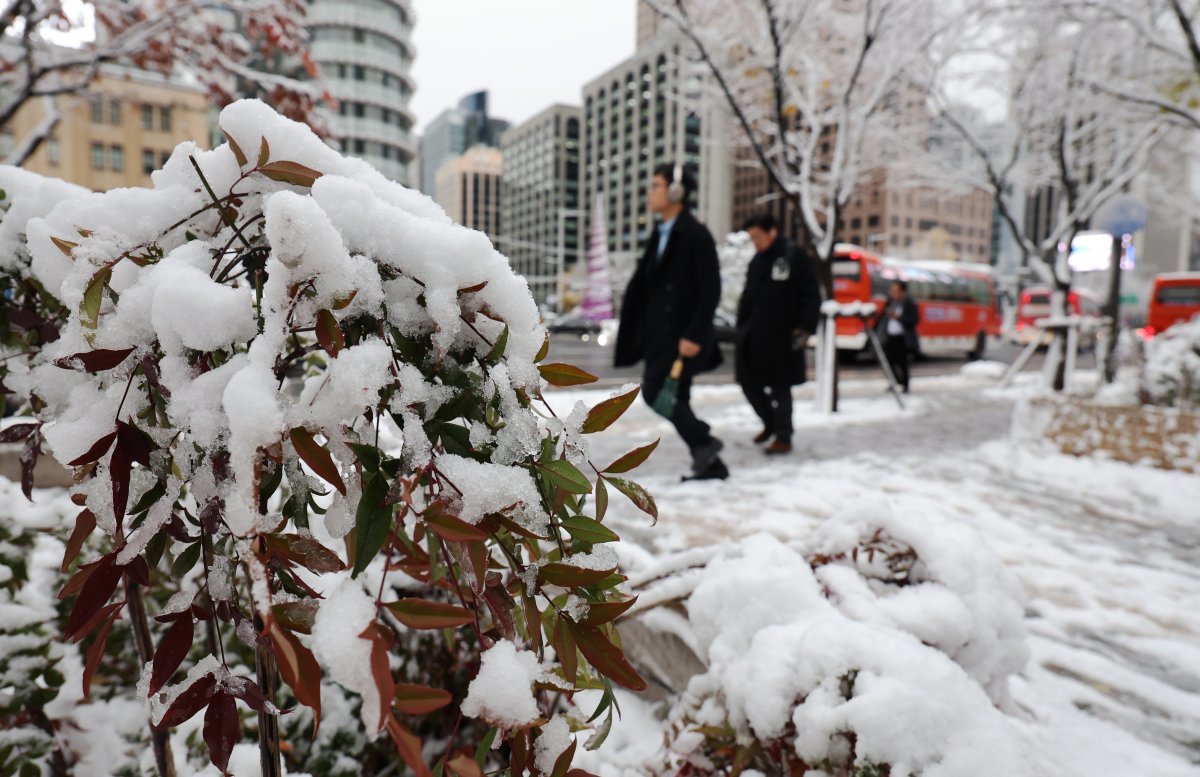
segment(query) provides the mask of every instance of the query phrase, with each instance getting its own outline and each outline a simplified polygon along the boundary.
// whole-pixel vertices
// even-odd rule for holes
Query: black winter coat
[[[717,346],[713,319],[720,295],[720,272],[715,243],[709,231],[688,210],[684,210],[673,225],[661,261],[657,257],[659,226],[651,233],[637,268],[624,294],[614,358],[615,367],[630,366],[645,358],[645,376],[665,376],[678,355],[678,340],[685,338],[700,345],[703,351],[696,357],[685,360],[685,375],[716,368],[721,362],[721,354]]]
[[[887,323],[892,310],[896,304],[900,306],[899,320],[904,330],[903,337],[910,353],[916,354],[920,352],[920,346],[917,328],[920,318],[919,309],[915,301],[910,296],[906,296],[898,303],[889,299],[876,324],[876,329],[881,341],[886,342],[889,338],[887,331]]]
[[[738,313],[738,341],[736,376],[738,382],[769,386],[798,385],[806,381],[805,342],[807,335],[815,331],[820,314],[821,294],[815,266],[791,243],[781,236],[766,251],[758,253],[750,263]]]

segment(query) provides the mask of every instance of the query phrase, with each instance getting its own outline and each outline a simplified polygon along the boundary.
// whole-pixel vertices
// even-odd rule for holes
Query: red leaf
[[[175,621],[161,640],[153,658],[153,663],[149,689],[149,694],[155,694],[167,683],[186,657],[193,643],[195,621],[189,616]]]
[[[626,479],[611,477],[607,481],[628,497],[639,509],[657,519],[658,513],[654,499],[640,484]]]
[[[371,667],[373,678],[379,695],[380,711],[380,719],[376,733],[382,731],[391,715],[387,700],[395,696],[395,683],[391,673],[388,656],[394,636],[390,629],[376,622],[372,622],[358,637],[371,642]]]
[[[119,437],[110,460],[110,474],[112,483],[113,505],[113,513],[119,531],[128,505],[129,486],[132,468],[132,462],[129,453],[123,445],[123,441]]]
[[[139,428],[130,424],[118,421],[118,442],[124,445],[132,461],[149,467],[153,444],[147,435]]]
[[[337,321],[329,310],[322,309],[317,313],[315,329],[318,341],[322,348],[334,358],[336,359],[339,353],[345,346],[345,341],[343,333]]]
[[[580,625],[587,626],[598,626],[616,619],[634,605],[637,600],[636,596],[628,600],[616,602],[603,602],[597,603],[589,602],[587,615],[579,621]]]
[[[599,379],[595,376],[571,365],[560,363],[550,363],[552,364],[539,365],[538,369],[543,379],[553,386],[564,387],[589,384]]]
[[[121,577],[121,570],[113,565],[115,554],[108,554],[92,569],[90,569],[77,599],[72,609],[64,635],[68,639],[74,636],[108,601],[115,589]]]
[[[129,348],[128,349],[110,350],[100,349],[78,353],[55,360],[54,365],[62,369],[77,370],[81,367],[84,372],[95,373],[111,369],[122,363],[135,349]]]
[[[410,730],[398,721],[393,715],[389,715],[386,722],[387,729],[397,747],[398,753],[412,771],[416,777],[433,777],[422,757],[422,745],[420,739]]]
[[[605,430],[625,413],[640,392],[640,388],[636,388],[631,391],[619,396],[612,397],[591,408],[581,427],[583,433],[593,433]]]
[[[270,546],[286,558],[318,574],[332,573],[344,570],[346,567],[337,554],[312,537],[296,534],[268,535],[266,540]]]
[[[412,715],[423,715],[446,706],[451,702],[452,696],[448,691],[418,684],[397,684],[394,696],[394,707],[399,712]]]
[[[219,692],[212,698],[205,715],[203,730],[204,741],[208,747],[210,760],[222,773],[226,773],[230,756],[239,734],[239,720],[234,696],[224,692]]]
[[[489,560],[489,551],[484,542],[480,541],[466,542],[467,557],[474,571],[474,589],[476,593],[482,592],[486,578]]]
[[[414,629],[438,629],[455,627],[467,624],[474,620],[474,616],[469,610],[456,605],[415,598],[409,598],[386,604],[387,609],[404,625]]]
[[[117,436],[117,432],[113,431],[96,441],[88,451],[70,462],[69,466],[82,466],[99,460],[108,450]]]
[[[268,701],[261,689],[254,681],[244,677],[226,678],[226,687],[233,696],[240,699],[256,712],[263,712]]]
[[[344,496],[346,492],[346,487],[328,450],[316,441],[308,430],[302,427],[296,427],[290,431],[289,436],[298,455],[320,477],[331,484]]]
[[[294,634],[281,627],[272,620],[268,625],[268,629],[281,677],[292,689],[297,701],[313,709],[314,719],[314,738],[320,721],[321,701],[320,688],[321,670],[312,652],[301,644]]]
[[[431,512],[427,510],[423,517],[425,522],[434,533],[447,541],[457,542],[485,541],[488,536],[486,532],[454,516],[435,510]]]
[[[0,430],[0,443],[8,443],[17,442],[26,438],[33,432],[39,428],[39,424],[33,423],[18,423]]]
[[[596,570],[583,568],[560,562],[554,562],[542,566],[538,571],[538,579],[540,583],[546,583],[563,587],[587,586],[592,585],[610,576],[616,571],[615,567],[607,569]]]
[[[551,643],[554,647],[558,660],[562,665],[565,679],[572,684],[576,683],[578,668],[578,661],[577,648],[574,636],[565,618],[560,617],[555,620],[555,626],[551,638]]]
[[[86,653],[85,668],[82,681],[83,698],[89,697],[91,681],[105,651],[108,633],[116,619],[115,615],[105,623],[98,633],[96,638]]]
[[[127,565],[124,568],[126,575],[135,582],[145,587],[149,587],[150,583],[150,572],[148,564],[144,558],[140,556],[135,556],[133,560]]]
[[[446,765],[448,771],[456,777],[484,777],[484,774],[478,763],[468,754],[461,752],[448,761]]]
[[[96,526],[96,519],[94,513],[88,509],[84,509],[77,517],[75,527],[67,542],[60,571],[65,573],[68,568],[78,555],[84,543]]]
[[[634,449],[619,458],[602,471],[606,473],[619,474],[627,472],[641,465],[657,447],[659,440],[654,441],[656,442]]]
[[[154,728],[161,729],[177,726],[188,720],[207,705],[216,692],[216,677],[210,673],[202,676],[175,697],[162,719]]]
[[[646,682],[628,662],[622,651],[618,648],[596,627],[576,625],[567,621],[580,650],[591,665],[598,671],[623,686],[635,691],[643,691],[647,686]]]
[[[317,179],[323,175],[319,172],[292,161],[277,161],[259,167],[259,172],[273,180],[311,188]]]
[[[280,603],[272,605],[272,614],[282,627],[291,631],[310,635],[313,627],[318,606],[316,601],[308,600]]]
[[[100,609],[86,622],[81,626],[76,634],[71,638],[70,642],[77,643],[81,641],[94,629],[96,625],[108,618],[126,603],[123,601],[118,601],[106,605]]]
[[[577,746],[577,740],[573,739],[568,747],[557,758],[551,773],[550,777],[565,777],[566,773],[572,762]]]

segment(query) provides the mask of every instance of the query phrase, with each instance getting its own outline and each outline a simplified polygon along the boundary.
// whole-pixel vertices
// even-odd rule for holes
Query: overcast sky
[[[486,88],[490,94],[490,114],[519,124],[556,101],[579,105],[581,86],[632,54],[635,41],[636,0],[413,0],[417,18],[413,38],[417,51],[412,73],[417,87],[411,105],[420,131],[443,110],[455,104],[463,95]]]

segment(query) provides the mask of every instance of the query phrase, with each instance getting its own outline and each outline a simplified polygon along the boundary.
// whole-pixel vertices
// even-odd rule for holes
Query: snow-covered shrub
[[[747,232],[741,231],[727,234],[723,242],[717,247],[721,276],[721,294],[719,309],[732,316],[736,317],[746,278],[747,269],[756,252],[755,248]]]
[[[839,514],[820,525],[805,548],[791,548],[766,535],[751,536],[703,567],[686,601],[688,642],[707,667],[671,705],[665,723],[670,750],[664,767],[688,774],[719,774],[751,768],[767,774],[804,774],[808,768],[823,774],[870,775],[1002,775],[1030,773],[1019,731],[1001,710],[1008,705],[1007,679],[1027,662],[1020,592],[1015,580],[972,530],[961,526],[892,514],[885,504],[870,504]]]
[[[1188,322],[1176,324],[1147,344],[1141,390],[1144,401],[1151,404],[1189,409],[1200,408],[1200,316]]]
[[[23,397],[32,416],[8,434],[76,469],[72,499],[80,508],[62,567],[82,561],[60,594],[70,603],[62,637],[88,641],[88,655],[104,656],[106,641],[130,634],[141,671],[136,693],[148,703],[158,770],[173,756],[168,745],[206,747],[214,765],[224,771],[242,734],[238,702],[257,713],[270,752],[276,725],[288,739],[290,766],[324,774],[375,771],[400,756],[417,775],[430,774],[430,763],[460,776],[503,767],[560,773],[576,748],[553,700],[578,688],[603,689],[599,727],[611,716],[612,684],[645,687],[615,642],[611,620],[630,606],[603,521],[611,487],[653,515],[654,502],[639,485],[622,477],[654,450],[647,444],[605,467],[591,465],[586,435],[607,429],[637,397],[633,388],[559,419],[541,399],[542,382],[568,386],[595,380],[573,366],[542,363],[549,345],[527,287],[482,234],[454,225],[429,199],[388,181],[363,162],[339,156],[305,128],[249,100],[221,112],[227,144],[206,153],[185,142],[153,177],[153,188],[74,195],[26,226],[29,261],[6,264],[5,271],[59,313],[54,338],[23,339],[24,324],[5,329],[6,387]],[[83,683],[103,673],[98,658],[85,667]],[[295,703],[307,711],[279,719],[279,708]],[[331,683],[351,695],[329,701]],[[392,752],[375,740],[386,731]]]

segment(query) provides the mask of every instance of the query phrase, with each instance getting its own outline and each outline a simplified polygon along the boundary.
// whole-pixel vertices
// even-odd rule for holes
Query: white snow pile
[[[849,302],[839,302],[835,300],[825,300],[820,307],[823,315],[834,317],[847,317],[872,316],[878,311],[877,303],[857,300]]]
[[[748,268],[757,251],[747,232],[741,231],[727,234],[724,241],[717,247],[721,278],[721,295],[719,303],[719,309],[731,316],[736,316],[744,287]]]
[[[890,775],[961,776],[1036,774],[1025,736],[1003,711],[1012,709],[1007,681],[1029,661],[1020,585],[973,529],[940,516],[894,512],[884,500],[870,500],[842,511],[820,524],[801,545],[789,546],[763,533],[726,548],[713,560],[680,576],[675,591],[685,601],[686,622],[658,617],[672,613],[659,607],[639,616],[642,625],[679,636],[706,666],[671,703],[663,724],[671,752],[643,756],[642,768],[715,768],[713,734],[727,728],[741,746],[755,741],[773,753],[786,746],[809,767],[828,773],[890,765]],[[632,755],[607,750],[601,760]]]
[[[511,641],[502,639],[482,653],[479,672],[469,685],[468,694],[460,708],[463,715],[484,720],[493,725],[509,728],[518,728],[532,724],[542,716],[532,691],[534,683],[547,679],[547,674],[539,662],[536,654],[519,648]]]
[[[977,360],[966,363],[961,367],[959,372],[962,377],[984,380],[999,380],[1004,376],[1010,366],[1004,362],[983,360]]]
[[[1147,344],[1144,370],[1142,380],[1142,392],[1149,403],[1186,409],[1200,408],[1200,315],[1190,321],[1174,325]]]
[[[82,455],[121,421],[152,411],[137,368],[145,356],[157,357],[166,419],[150,432],[173,457],[177,476],[197,503],[223,498],[226,522],[240,536],[260,529],[253,482],[256,458],[298,426],[332,441],[330,450],[345,482],[351,482],[352,455],[339,441],[354,438],[364,410],[378,404],[380,388],[400,375],[404,382],[391,408],[405,419],[404,451],[418,467],[432,456],[412,403],[421,400],[431,415],[444,387],[422,384],[419,372],[396,363],[381,337],[367,336],[309,375],[299,392],[285,392],[274,367],[296,346],[296,331],[312,333],[319,313],[331,313],[339,323],[369,313],[406,336],[430,335],[438,356],[454,349],[486,357],[507,323],[505,362],[489,372],[492,390],[500,396],[507,424],[496,433],[497,460],[507,464],[538,450],[537,417],[517,404],[517,392],[538,385],[535,358],[546,336],[526,284],[482,234],[453,224],[429,198],[389,181],[363,161],[339,156],[303,125],[281,117],[259,101],[239,101],[221,111],[220,126],[252,160],[241,165],[230,143],[207,152],[182,143],[162,170],[153,173],[153,187],[82,194],[3,169],[0,181],[13,180],[31,192],[21,212],[36,216],[54,199],[71,196],[26,226],[31,273],[72,312],[60,338],[29,365],[15,365],[6,383],[21,395],[36,394],[46,405],[39,413],[48,449],[64,464]],[[270,248],[260,302],[253,284],[224,269],[228,250],[241,243],[214,208],[194,216],[212,202],[208,188],[243,213],[263,216],[244,230],[264,237]],[[248,174],[261,147],[271,164],[293,163],[321,174],[310,187]],[[92,373],[55,366],[54,361],[93,351],[134,349],[117,367]],[[88,489],[89,502],[104,529],[112,530],[111,505],[99,503],[112,490],[105,457]],[[220,447],[229,450],[232,479],[215,479],[206,454]],[[19,231],[14,205],[0,238]],[[88,288],[99,308],[93,323],[86,311]],[[204,172],[204,185],[189,158]],[[486,494],[463,498],[486,502]]]
[[[0,273],[14,271],[28,264],[29,257],[26,247],[26,225],[31,219],[47,215],[62,201],[86,194],[88,189],[57,179],[45,177],[20,168],[0,165],[0,189],[5,193],[0,203]]]

